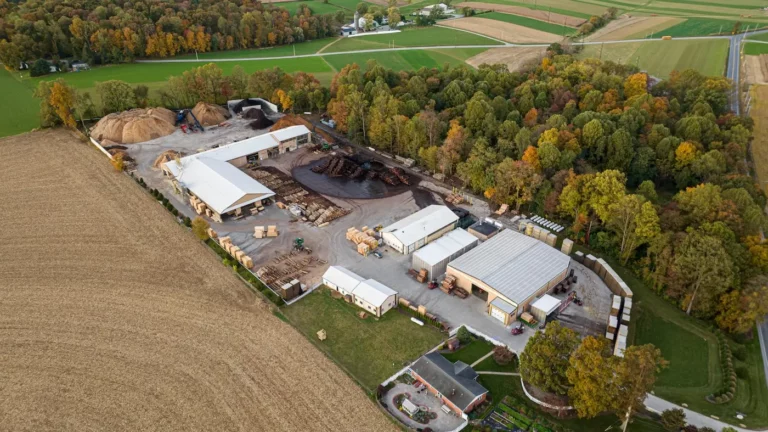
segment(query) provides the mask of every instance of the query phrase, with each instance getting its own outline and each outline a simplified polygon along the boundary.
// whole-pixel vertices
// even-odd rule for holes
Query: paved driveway
[[[466,299],[448,295],[438,289],[428,290],[426,284],[419,284],[407,274],[413,255],[403,255],[387,247],[379,249],[384,256],[381,260],[372,256],[360,257],[353,262],[342,262],[341,265],[347,265],[349,269],[364,277],[374,278],[398,292],[402,298],[408,299],[415,305],[422,305],[426,307],[428,312],[435,314],[442,320],[448,322],[452,328],[457,328],[462,325],[466,325],[509,346],[514,351],[521,352],[534,331],[527,328],[522,335],[514,336],[510,333],[511,328],[506,328],[501,322],[487,314],[484,301],[471,295]]]
[[[464,423],[463,419],[454,414],[447,414],[441,410],[442,402],[422,387],[421,392],[410,384],[398,383],[384,396],[383,400],[387,405],[388,411],[401,422],[412,428],[421,428],[428,427],[436,432],[449,431],[455,430]],[[407,393],[411,396],[407,398],[416,405],[420,407],[425,407],[431,412],[437,413],[437,418],[430,421],[427,425],[416,422],[403,412],[397,409],[393,400],[397,394]]]

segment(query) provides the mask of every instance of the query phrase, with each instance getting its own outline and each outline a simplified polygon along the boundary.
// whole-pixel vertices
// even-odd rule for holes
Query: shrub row
[[[732,351],[723,333],[718,330],[716,334],[720,350],[720,356],[723,379],[721,388],[717,391],[707,397],[708,401],[715,404],[721,404],[730,402],[736,394],[737,384],[737,374],[734,368]]]
[[[513,395],[506,395],[496,407],[504,413],[514,416],[519,421],[528,422],[531,431],[540,432],[574,432],[570,429],[562,426],[553,422],[547,418],[536,408],[528,405],[530,402]]]

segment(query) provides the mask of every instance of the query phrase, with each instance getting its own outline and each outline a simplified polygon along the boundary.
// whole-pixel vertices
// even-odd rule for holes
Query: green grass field
[[[663,31],[663,35],[668,35],[674,37],[701,36],[723,34],[730,34],[736,21],[723,20],[700,18],[689,18],[683,22],[668,28]],[[742,30],[746,30],[746,26],[751,24],[749,23],[742,24]],[[750,29],[754,28],[756,24],[752,23]],[[659,37],[658,33],[655,37]]]
[[[562,36],[567,36],[575,33],[576,29],[558,24],[553,23],[549,23],[531,18],[521,16],[512,14],[496,12],[491,12],[477,15],[477,17],[510,23]]]
[[[672,40],[670,41],[638,42],[615,44],[593,45],[585,47],[584,51],[579,54],[579,58],[601,58],[623,64],[635,64],[650,74],[660,78],[667,78],[672,70],[694,69],[706,75],[713,76],[720,76],[724,74],[728,50],[728,40],[688,40],[678,41]]]
[[[486,3],[491,3],[495,4],[519,6],[526,7],[535,10],[552,11],[550,12],[582,18],[588,19],[593,15],[599,15],[603,13],[607,7],[597,6],[586,3],[581,0],[477,0]]]
[[[319,15],[338,12],[337,11],[344,9],[329,3],[324,3],[321,1],[308,1],[298,1],[288,2],[272,3],[272,7],[276,9],[283,8],[287,10],[291,15],[295,15],[300,5],[305,4],[309,7],[312,12],[312,15]],[[265,8],[269,9],[269,2],[264,3]]]
[[[374,60],[385,67],[395,70],[417,70],[422,67],[433,68],[442,68],[446,63],[453,67],[464,64],[465,60],[484,51],[484,48],[467,48],[463,49],[425,50],[413,50],[394,52],[366,53],[363,59],[359,54],[343,54],[322,56],[332,67],[338,71],[348,64],[356,63],[364,69],[368,60]]]
[[[745,366],[749,371],[749,379],[738,379],[736,396],[730,403],[719,405],[710,404],[704,398],[715,391],[720,384],[722,375],[717,338],[712,332],[711,325],[691,317],[655,293],[640,279],[609,257],[602,256],[633,290],[633,324],[629,328],[628,344],[633,345],[651,342],[658,346],[664,357],[670,361],[670,368],[661,374],[653,392],[658,396],[676,404],[686,403],[691,409],[707,415],[714,415],[727,422],[736,422],[735,415],[742,412],[747,417],[741,422],[752,428],[763,428],[768,426],[768,389],[765,384],[759,342],[755,339],[746,344],[748,356],[744,363],[735,360],[734,367]],[[593,252],[581,247],[576,248],[588,254]],[[700,358],[705,358],[706,366]]]
[[[292,305],[282,309],[285,316],[310,340],[348,371],[370,391],[374,390],[382,381],[422,355],[445,339],[445,335],[430,327],[420,327],[413,323],[409,316],[392,309],[377,321],[371,317],[362,320],[356,315],[361,309],[342,300],[332,298],[328,289],[321,289]],[[325,328],[328,338],[324,341],[317,341],[316,332]]]
[[[744,46],[743,51],[745,55],[757,55],[768,54],[768,43],[745,43]]]
[[[641,1],[629,0],[580,0],[581,2],[593,5],[600,5],[606,7],[616,7],[623,13],[629,13],[636,15],[680,16],[687,17],[702,16],[714,18],[730,18],[750,22],[766,22],[766,18],[759,10],[762,5],[751,6],[751,14],[743,3],[736,1],[736,8],[728,2],[722,2],[716,3],[698,0],[645,0]]]
[[[39,101],[32,96],[32,89],[21,82],[12,76],[5,70],[0,70],[0,91],[3,95],[3,99],[5,102],[0,105],[0,137],[13,135],[25,132],[40,126],[38,115],[39,109]]]
[[[341,52],[371,49],[385,49],[392,46],[397,47],[437,46],[454,45],[460,46],[465,45],[500,45],[500,42],[478,35],[442,27],[426,27],[406,30],[396,33],[345,38],[329,47],[323,52]],[[369,54],[364,54],[360,56],[365,58]]]

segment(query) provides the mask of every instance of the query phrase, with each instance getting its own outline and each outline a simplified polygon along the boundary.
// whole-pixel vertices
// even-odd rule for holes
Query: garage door
[[[494,307],[491,307],[491,316],[497,319],[503,323],[505,323],[507,314],[500,310]]]

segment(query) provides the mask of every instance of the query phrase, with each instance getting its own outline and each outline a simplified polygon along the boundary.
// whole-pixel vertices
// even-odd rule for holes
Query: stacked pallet
[[[464,198],[461,194],[457,193],[452,193],[446,197],[445,201],[452,204],[457,205],[461,204],[465,202]]]
[[[376,233],[369,229],[368,232],[358,230],[354,226],[348,229],[346,234],[346,238],[356,244],[356,245],[365,244],[368,246],[369,250],[374,250],[379,246],[378,241],[371,235],[368,234],[371,233],[375,234]]]
[[[216,239],[217,237],[217,233],[212,228],[208,228],[206,231],[209,238]]]
[[[357,246],[357,252],[364,256],[367,256],[370,252],[370,248],[367,244],[363,243],[359,243]]]
[[[467,291],[460,287],[456,287],[454,291],[454,294],[458,297],[462,299],[468,298],[469,294]]]
[[[447,294],[451,294],[454,289],[455,289],[456,281],[456,277],[451,275],[447,275],[442,282],[440,286],[441,291],[442,291]]]
[[[278,235],[278,233],[277,226],[273,225],[271,225],[267,227],[267,231],[266,236],[269,237],[277,237]]]
[[[265,227],[263,226],[255,226],[254,229],[254,238],[259,239],[261,239],[265,237]]]
[[[417,277],[416,278],[417,282],[422,283],[426,282],[426,280],[428,276],[428,270],[422,268],[418,273]]]
[[[227,244],[228,245],[232,245],[230,236],[226,236],[224,237],[219,238],[219,243],[222,248],[226,249]]]

